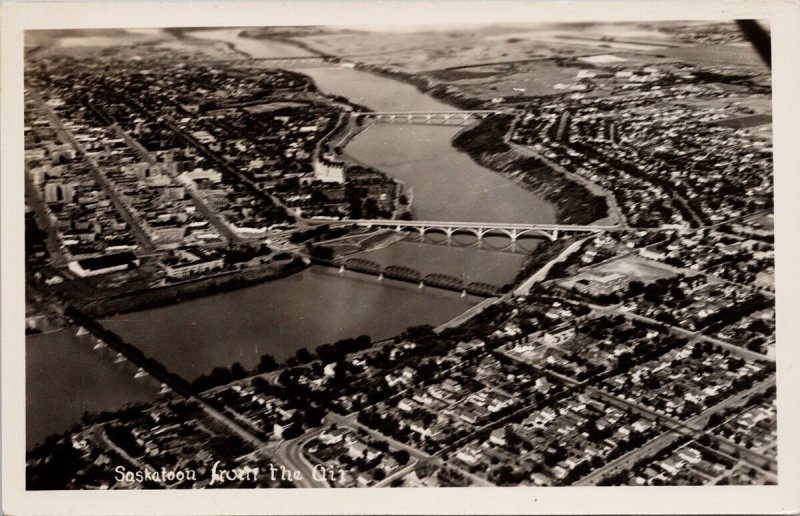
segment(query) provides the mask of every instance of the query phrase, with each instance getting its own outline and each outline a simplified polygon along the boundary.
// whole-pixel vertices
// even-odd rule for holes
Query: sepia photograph
[[[21,118],[15,126],[23,167],[2,172],[16,175],[25,209],[2,223],[24,229],[24,291],[12,292],[24,315],[24,361],[12,366],[24,379],[24,410],[14,424],[24,429],[25,492],[246,489],[329,488],[552,488],[690,486],[777,486],[786,461],[778,448],[777,348],[794,343],[776,339],[775,194],[773,139],[773,19],[660,17],[648,20],[449,20],[292,24],[113,26],[24,28]]]

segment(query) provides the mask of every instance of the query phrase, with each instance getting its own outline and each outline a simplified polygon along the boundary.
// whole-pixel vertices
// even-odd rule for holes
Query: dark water
[[[161,386],[150,377],[133,379],[137,369],[127,362],[114,364],[114,353],[107,349],[98,351],[93,350],[94,339],[89,335],[77,337],[75,328],[69,328],[61,331],[26,337],[26,410],[27,424],[26,444],[28,448],[39,443],[49,434],[63,431],[79,421],[84,412],[92,413],[117,409],[129,402],[138,402],[152,400]]]

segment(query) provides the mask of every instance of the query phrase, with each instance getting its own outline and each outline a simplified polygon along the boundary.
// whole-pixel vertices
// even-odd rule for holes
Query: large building
[[[325,155],[320,158],[317,158],[314,163],[314,179],[318,181],[329,183],[345,183],[345,168],[344,163],[341,162],[329,155]]]
[[[45,184],[45,200],[47,203],[72,202],[74,195],[74,186],[70,184],[53,183]]]
[[[186,250],[182,249],[176,251],[173,256],[166,258],[163,262],[168,277],[177,279],[187,277],[199,273],[221,268],[224,264],[223,260],[219,255],[211,254],[200,249]]]
[[[141,261],[130,251],[125,252],[110,254],[82,259],[70,262],[68,265],[68,269],[79,277],[93,276],[137,268]]]

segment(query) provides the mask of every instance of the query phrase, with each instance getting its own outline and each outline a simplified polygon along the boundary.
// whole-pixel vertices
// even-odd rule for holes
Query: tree
[[[257,369],[258,373],[265,373],[273,371],[277,369],[279,365],[274,357],[269,354],[262,355],[258,364]]]
[[[302,363],[307,363],[313,360],[313,356],[305,347],[301,347],[296,351],[295,356],[299,363],[304,364]]]
[[[636,297],[644,292],[644,284],[640,281],[634,280],[629,283],[627,292],[628,296],[632,297]]]
[[[238,361],[231,366],[231,373],[234,379],[241,379],[247,376],[247,373],[243,366]]]
[[[308,251],[311,257],[316,259],[328,261],[334,259],[334,251],[329,247],[318,245],[308,246]]]
[[[400,465],[405,465],[409,462],[410,458],[409,452],[404,449],[401,449],[394,452],[393,456],[396,462]]]

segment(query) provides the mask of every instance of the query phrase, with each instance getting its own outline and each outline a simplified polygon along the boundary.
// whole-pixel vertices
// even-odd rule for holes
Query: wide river
[[[254,366],[262,354],[268,353],[281,360],[298,350],[362,334],[378,339],[395,335],[411,325],[444,323],[478,302],[479,298],[391,281],[378,282],[377,278],[314,267],[303,272],[280,280],[175,305],[112,317],[105,324],[177,373],[190,380],[217,367],[239,362],[246,367]],[[414,214],[417,219],[439,220],[531,222],[549,223],[555,221],[553,206],[499,175],[475,164],[469,157],[452,149],[451,140],[460,129],[455,127],[377,124],[360,133],[345,149],[353,157],[400,179],[413,189]],[[150,378],[134,380],[130,365],[115,363],[107,353],[93,351],[86,337],[76,337],[73,329],[27,338],[27,443],[29,447],[79,421],[82,413],[116,409],[125,403],[152,399],[158,387]],[[438,272],[501,285],[513,279],[526,257],[521,253],[499,253],[490,249],[406,241],[361,255],[380,263],[411,266],[426,273]],[[311,76],[322,91],[343,96],[377,111],[447,110],[452,108],[404,83],[375,74],[336,66],[296,69]],[[195,32],[193,36],[225,41],[254,57],[302,56],[306,52],[283,44],[239,37],[237,28]]]

